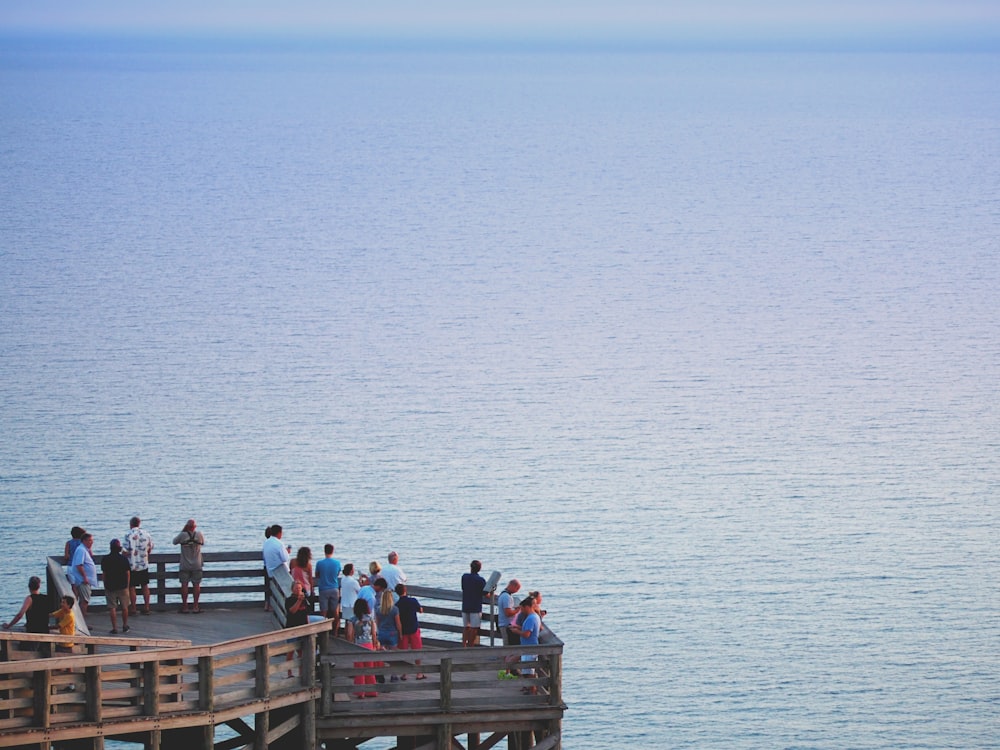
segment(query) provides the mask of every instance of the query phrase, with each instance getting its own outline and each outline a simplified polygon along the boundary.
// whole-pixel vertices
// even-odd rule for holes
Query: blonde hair
[[[381,572],[381,564],[377,561],[372,561],[369,565],[369,572],[371,576],[374,576]]]
[[[395,604],[395,601],[392,593],[387,589],[382,592],[380,602],[380,613],[384,615],[390,612]]]

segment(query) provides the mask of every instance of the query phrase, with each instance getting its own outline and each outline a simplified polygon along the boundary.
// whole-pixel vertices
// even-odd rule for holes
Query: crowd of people
[[[342,563],[334,557],[335,546],[329,542],[324,545],[324,557],[314,564],[311,547],[302,546],[292,556],[292,547],[282,541],[284,529],[278,524],[265,528],[262,554],[264,565],[271,578],[283,567],[292,578],[292,594],[285,600],[286,628],[306,624],[311,614],[333,619],[334,634],[369,650],[422,649],[419,615],[424,611],[419,601],[408,594],[406,574],[399,564],[399,552],[390,551],[384,564],[376,560],[369,563],[366,572],[357,572],[353,562]],[[544,614],[541,592],[534,591],[520,600],[514,599],[522,584],[513,578],[496,597],[499,630],[505,645],[538,645]],[[484,606],[495,594],[481,574],[482,562],[475,560],[470,563],[470,572],[461,576],[463,629],[462,644],[467,647],[478,645]],[[354,682],[362,688],[355,696],[364,698],[377,695],[363,688],[376,680],[373,675],[359,675]],[[530,667],[503,671],[510,676],[533,674]],[[371,668],[379,663],[374,661],[360,661],[354,667]],[[425,679],[425,675],[417,671],[416,680]],[[406,674],[391,679],[407,680]]]
[[[407,592],[408,577],[399,563],[399,552],[389,551],[385,563],[370,561],[366,572],[358,571],[353,562],[341,563],[331,542],[324,545],[323,557],[314,562],[311,547],[301,546],[292,557],[292,547],[282,542],[283,528],[277,524],[267,527],[262,551],[263,563],[270,578],[283,566],[292,579],[291,593],[285,602],[286,628],[308,623],[310,615],[333,619],[333,633],[369,650],[422,649],[419,615],[424,611],[419,601]],[[155,541],[135,515],[123,537],[112,539],[100,561],[112,634],[130,632],[130,617],[151,614],[149,564]],[[534,591],[519,601],[515,598],[522,586],[517,579],[511,579],[497,596],[481,575],[482,563],[473,559],[469,572],[461,577],[463,630],[461,643],[468,647],[478,645],[484,605],[495,595],[498,612],[497,623],[504,645],[538,645],[544,614],[541,592]],[[99,585],[93,552],[94,536],[81,526],[74,526],[63,551],[73,595],[64,597],[58,610],[49,613],[38,576],[29,578],[29,592],[19,613],[2,627],[9,630],[24,617],[26,632],[47,633],[54,627],[67,636],[75,632],[74,604],[78,602],[81,614],[86,617],[94,589]],[[206,539],[191,518],[171,542],[180,548],[179,577],[182,601],[179,613],[201,613],[200,598],[204,567],[202,552]],[[375,680],[372,675],[357,676],[356,684],[363,686]],[[425,679],[417,659],[415,679]],[[372,667],[376,662],[357,662],[356,667]],[[515,677],[518,671],[511,667],[506,673]],[[520,674],[530,674],[530,667],[522,667]],[[375,694],[361,690],[359,698]],[[406,680],[407,674],[392,678]],[[144,606],[139,610],[140,593]]]
[[[127,633],[131,630],[129,619],[140,614],[148,616],[151,612],[149,562],[154,546],[152,535],[143,527],[139,516],[133,516],[123,537],[110,539],[107,553],[100,558],[104,592],[111,625],[110,634]],[[69,607],[71,616],[74,604],[78,604],[80,612],[86,619],[94,590],[98,586],[98,576],[93,549],[95,540],[93,534],[80,526],[73,526],[64,548],[64,560],[67,578],[73,590]],[[180,547],[179,579],[181,584],[182,613],[201,613],[200,596],[204,565],[201,551],[206,540],[193,519],[189,519],[172,541]],[[34,575],[29,581],[29,594],[17,616],[3,627],[9,629],[26,615],[26,632],[49,633],[50,620],[56,618],[60,634],[75,632],[75,615],[71,624],[64,612],[66,600],[57,612],[47,613],[45,597],[38,593],[40,579]],[[193,607],[189,609],[188,598],[193,592]],[[138,609],[140,592],[143,599],[144,608]]]

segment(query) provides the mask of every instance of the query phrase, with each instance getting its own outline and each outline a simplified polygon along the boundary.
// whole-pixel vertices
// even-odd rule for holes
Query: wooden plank
[[[12,731],[22,727],[29,727],[32,723],[32,718],[29,716],[24,716],[20,717],[10,718],[0,720],[0,737],[6,732]]]
[[[268,732],[266,738],[266,743],[269,744],[282,737],[301,725],[301,716],[296,714],[283,722],[279,725]]]
[[[255,670],[251,669],[222,675],[217,675],[215,679],[215,686],[217,691],[234,684],[245,683],[249,682],[253,686],[255,675]]]
[[[73,637],[74,643],[84,645],[111,646],[120,646],[142,648],[166,648],[192,646],[191,640],[185,639],[171,639],[145,638],[137,636],[87,636],[78,634]],[[30,643],[61,643],[67,639],[66,635],[52,634],[31,633],[16,631],[0,631],[0,640]]]
[[[252,650],[242,650],[228,656],[215,659],[215,666],[216,670],[223,670],[236,665],[241,665],[253,663],[254,658],[254,654]]]

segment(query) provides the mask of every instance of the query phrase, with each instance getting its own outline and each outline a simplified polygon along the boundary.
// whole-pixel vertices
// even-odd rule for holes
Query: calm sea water
[[[27,580],[79,522],[95,533],[99,550],[138,512],[161,546],[194,514],[213,549],[258,549],[264,524],[281,522],[292,545],[335,543],[342,558],[364,563],[397,548],[413,582],[454,587],[472,557],[545,593],[549,624],[566,642],[566,748],[971,748],[1000,746],[1000,413],[996,389],[1000,378],[1000,59],[995,55],[686,53],[579,50],[453,49],[6,40],[0,49],[0,489],[8,545],[0,576],[3,619],[17,611]]]

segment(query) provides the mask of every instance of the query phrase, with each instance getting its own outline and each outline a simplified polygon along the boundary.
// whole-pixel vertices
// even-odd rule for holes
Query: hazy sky
[[[526,35],[553,34],[675,36],[687,34],[731,36],[744,33],[783,36],[805,34],[969,35],[994,38],[1000,37],[1000,0],[563,0],[423,0],[143,0],[0,0],[0,30],[110,30],[240,32],[260,30],[295,31],[342,34],[481,34]]]

